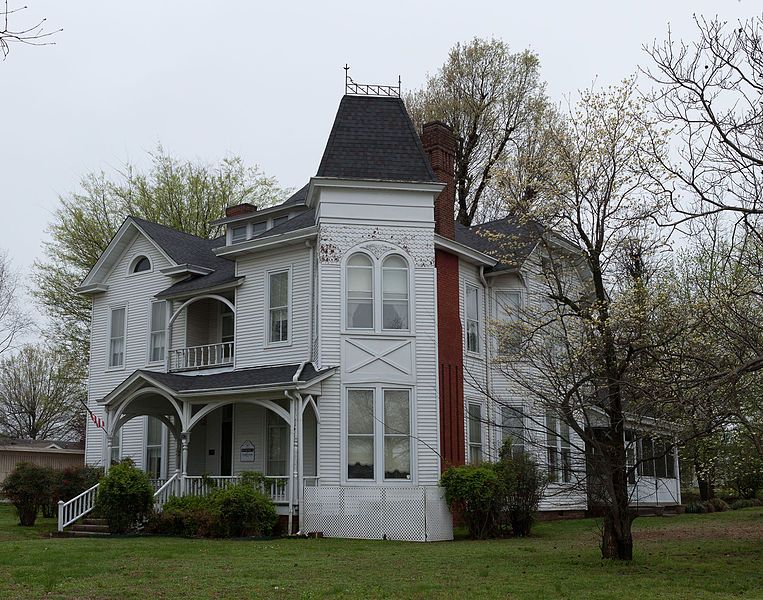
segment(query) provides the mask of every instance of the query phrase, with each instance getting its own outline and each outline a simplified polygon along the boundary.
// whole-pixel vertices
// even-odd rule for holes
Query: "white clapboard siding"
[[[139,234],[113,267],[105,282],[109,287],[108,291],[93,298],[93,307],[88,395],[88,403],[92,411],[103,418],[103,412],[98,402],[137,369],[164,369],[164,365],[150,367],[148,363],[150,301],[153,296],[171,285],[173,281],[158,270],[171,265],[148,239]],[[124,368],[119,369],[108,369],[110,309],[117,306],[127,306],[127,327]],[[145,418],[137,418],[125,424],[122,436],[122,457],[129,456],[139,466],[143,467],[145,450]],[[102,465],[106,444],[104,432],[100,431],[88,420],[86,443],[86,463]],[[128,275],[129,266],[137,255],[146,255],[152,263],[152,271]]]
[[[242,257],[237,262],[237,274],[245,277],[244,283],[236,290],[236,340],[235,365],[237,369],[258,366],[301,362],[309,359],[310,351],[309,319],[310,315],[310,250],[302,246],[291,246],[282,250]],[[291,282],[290,339],[288,343],[267,344],[267,319],[268,301],[266,297],[268,272],[291,268]]]

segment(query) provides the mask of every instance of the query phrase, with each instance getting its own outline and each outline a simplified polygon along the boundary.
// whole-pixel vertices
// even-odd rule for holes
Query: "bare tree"
[[[9,8],[8,0],[4,0],[3,4],[0,9],[0,50],[4,60],[10,52],[10,44],[17,43],[38,46],[56,44],[48,39],[53,35],[63,30],[62,29],[46,32],[45,27],[46,19],[43,18],[30,24],[22,25],[18,27],[14,27],[11,23],[16,16],[29,7],[25,6],[14,8]]]
[[[553,177],[546,180],[543,202],[536,206],[532,216],[545,225],[534,277],[543,284],[527,310],[514,310],[515,321],[497,325],[500,369],[512,384],[534,400],[534,411],[527,415],[546,440],[562,439],[561,450],[548,458],[568,461],[566,469],[574,471],[603,509],[602,557],[631,560],[633,545],[631,525],[636,513],[631,509],[628,482],[638,469],[638,457],[631,456],[625,428],[658,431],[663,440],[642,457],[645,462],[672,452],[672,433],[667,425],[677,417],[667,358],[693,321],[677,308],[657,257],[664,242],[657,231],[650,231],[649,223],[664,212],[663,200],[653,187],[652,174],[660,165],[642,151],[647,144],[657,147],[660,133],[643,125],[644,102],[639,100],[633,78],[600,92],[585,91],[555,134]],[[564,460],[565,448],[587,457],[588,464],[570,464],[572,453]]]
[[[19,305],[18,275],[13,270],[9,258],[5,252],[0,251],[0,355],[12,348],[21,333],[28,328],[30,321]]]
[[[429,77],[424,87],[407,95],[406,103],[415,123],[420,126],[426,121],[441,120],[452,126],[458,139],[456,154],[456,188],[457,218],[460,223],[468,225],[489,215],[495,203],[489,203],[497,172],[512,173],[514,186],[504,186],[504,191],[514,191],[517,183],[531,187],[534,178],[533,173],[544,153],[530,152],[537,144],[537,131],[545,127],[545,121],[553,111],[546,99],[544,83],[540,80],[538,56],[528,50],[513,53],[503,41],[476,38],[467,44],[457,44],[451,50],[446,61],[434,76]]]
[[[69,439],[78,437],[83,429],[84,419],[83,402],[85,398],[84,386],[69,363],[67,357],[41,346],[24,346],[14,355],[0,361],[0,431],[11,437],[25,439]]]

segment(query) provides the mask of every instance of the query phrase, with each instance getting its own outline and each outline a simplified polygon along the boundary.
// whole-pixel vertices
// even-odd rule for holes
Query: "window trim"
[[[169,302],[165,300],[151,299],[149,300],[148,325],[148,343],[146,365],[159,365],[166,363],[168,352],[167,344],[168,340],[168,330],[166,325],[169,321]],[[164,303],[165,307],[165,327],[163,331],[165,335],[164,346],[164,351],[161,359],[156,360],[152,360],[153,351],[152,340],[153,335],[159,331],[153,331],[153,306],[157,303]]]
[[[482,464],[486,459],[486,439],[485,415],[484,411],[485,407],[482,401],[474,399],[466,399],[466,438],[467,460],[468,464],[477,465]],[[477,447],[477,443],[472,443],[471,439],[472,427],[472,420],[470,410],[471,406],[477,406],[480,412],[479,419],[480,441],[478,445],[480,449],[480,461],[477,463],[472,461],[472,447]]]
[[[150,273],[154,272],[154,261],[152,261],[148,255],[144,254],[138,254],[129,262],[128,268],[127,277],[144,275]],[[136,265],[144,259],[148,260],[149,264],[149,269],[140,271],[133,270],[138,266]]]
[[[358,383],[343,386],[341,408],[341,442],[340,446],[341,476],[340,480],[342,485],[375,486],[387,486],[414,485],[418,482],[416,431],[416,414],[417,407],[415,386],[386,383]],[[373,434],[374,446],[374,477],[370,479],[355,479],[348,476],[349,433],[348,420],[349,394],[351,390],[373,391],[374,421],[374,430]],[[385,478],[384,451],[384,393],[389,390],[396,391],[408,391],[408,396],[410,425],[408,437],[410,441],[409,449],[410,465],[410,478]]]
[[[464,287],[464,350],[468,355],[481,358],[482,346],[482,314],[480,298],[480,286],[470,282],[465,282]],[[469,319],[469,292],[472,290],[476,292],[476,297],[477,319]],[[476,322],[477,330],[476,349],[473,350],[469,348],[469,322]],[[483,301],[485,295],[482,289]]]
[[[162,421],[156,419],[161,427],[161,440],[159,445],[152,445],[151,448],[159,447],[161,452],[160,457],[160,469],[158,477],[160,479],[168,477],[168,428]],[[143,429],[143,470],[148,476],[148,458],[149,452],[148,435],[149,419],[156,418],[146,414]]]
[[[394,337],[402,337],[415,335],[415,293],[414,280],[415,264],[409,255],[400,248],[392,246],[390,250],[382,254],[377,258],[361,246],[353,248],[346,252],[340,264],[341,272],[341,333],[350,334],[364,334]],[[407,264],[408,288],[408,329],[383,329],[383,263],[391,255],[398,255]],[[372,294],[373,326],[369,328],[358,328],[349,326],[349,318],[347,309],[348,299],[348,261],[357,254],[363,254],[370,260],[372,273]]]
[[[504,294],[517,294],[519,300],[518,305],[520,312],[526,307],[526,290],[520,287],[503,287],[493,289],[493,295],[494,317],[495,323],[501,324],[515,322],[504,318],[498,313],[503,310],[499,303],[499,295]],[[509,357],[517,353],[501,352],[501,341],[496,333],[493,341],[495,345],[495,355],[498,357]]]
[[[287,267],[270,269],[266,271],[265,276],[265,333],[264,347],[267,348],[292,346],[293,341],[293,335],[292,331],[293,327],[292,310],[293,301],[292,294],[292,265]],[[270,305],[270,294],[271,276],[281,273],[287,273],[287,327],[286,340],[271,340],[271,313],[273,309]],[[234,342],[235,340],[235,324],[234,326]]]
[[[108,322],[108,332],[106,354],[106,371],[120,371],[124,370],[127,356],[128,308],[128,303],[109,305]],[[113,311],[124,309],[123,341],[122,360],[121,365],[111,365],[111,347],[113,336],[112,325],[113,327]]]

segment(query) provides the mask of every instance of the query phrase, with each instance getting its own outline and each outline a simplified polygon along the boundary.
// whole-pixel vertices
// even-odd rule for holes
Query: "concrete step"
[[[100,531],[89,531],[71,530],[67,532],[68,536],[75,537],[101,537],[110,536],[110,533],[108,531],[104,532]]]
[[[81,524],[86,525],[98,525],[107,526],[109,522],[105,519],[97,518],[84,518],[81,520]]]

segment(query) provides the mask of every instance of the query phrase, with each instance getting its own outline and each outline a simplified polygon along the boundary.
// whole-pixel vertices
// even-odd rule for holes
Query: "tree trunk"
[[[708,501],[714,497],[714,486],[709,478],[698,478],[698,483],[700,498],[701,501]]]
[[[631,525],[636,516],[635,511],[630,511],[626,469],[620,467],[617,460],[616,466],[611,472],[613,496],[607,504],[605,512],[601,546],[602,558],[622,560],[633,560],[633,542]]]

